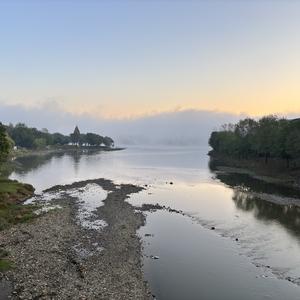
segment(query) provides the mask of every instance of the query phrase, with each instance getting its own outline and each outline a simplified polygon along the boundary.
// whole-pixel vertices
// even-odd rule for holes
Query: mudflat
[[[56,186],[46,191],[57,195],[50,203],[60,207],[44,214],[30,222],[17,225],[1,232],[0,247],[8,252],[8,258],[14,266],[2,275],[2,284],[5,288],[5,294],[0,295],[4,299],[11,297],[11,299],[153,299],[148,286],[144,279],[142,271],[142,263],[141,242],[136,233],[137,229],[145,223],[145,217],[125,200],[130,194],[139,192],[142,188],[134,185],[126,184],[117,186],[109,180],[101,179],[94,179],[63,186]],[[80,190],[89,184],[96,184],[108,193],[102,205],[95,210],[93,218],[105,221],[107,225],[100,230],[81,226],[78,222],[79,198],[67,192],[71,190]]]

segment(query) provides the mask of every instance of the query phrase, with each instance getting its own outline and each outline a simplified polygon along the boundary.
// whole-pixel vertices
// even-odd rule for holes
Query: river
[[[110,179],[117,183],[130,183],[148,186],[145,190],[132,196],[128,201],[134,205],[139,206],[145,203],[164,205],[183,212],[182,214],[161,210],[147,213],[147,224],[138,231],[143,241],[143,257],[145,277],[157,299],[170,300],[189,300],[241,299],[245,300],[266,299],[300,299],[300,208],[292,204],[284,205],[266,201],[266,195],[280,199],[293,199],[295,203],[300,196],[299,192],[265,183],[244,175],[220,173],[214,171],[209,167],[208,148],[157,148],[132,147],[122,151],[75,154],[54,154],[42,156],[29,156],[18,159],[19,167],[11,174],[10,178],[33,184],[37,193],[56,184],[65,184],[87,179],[102,178]]]

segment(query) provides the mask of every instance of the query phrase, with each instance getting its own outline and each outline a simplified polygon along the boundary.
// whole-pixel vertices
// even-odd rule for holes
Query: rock
[[[237,238],[234,240],[239,241],[239,239]]]
[[[211,230],[215,230],[215,227],[213,226],[212,225]]]
[[[161,257],[158,256],[155,256],[151,255],[150,258],[156,260],[157,260]]]

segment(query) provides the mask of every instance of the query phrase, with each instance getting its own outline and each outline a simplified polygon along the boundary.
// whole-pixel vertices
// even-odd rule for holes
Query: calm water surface
[[[72,155],[68,154],[39,157],[28,157],[19,159],[20,167],[12,173],[11,177],[34,185],[39,193],[44,189],[57,184],[71,183],[75,181],[103,177],[113,180],[117,183],[148,184],[148,189],[140,193],[133,195],[129,201],[136,206],[149,203],[165,205],[183,211],[185,215],[159,211],[147,214],[147,224],[140,229],[139,233],[143,239],[144,251],[144,271],[153,293],[159,299],[246,299],[300,299],[300,230],[300,208],[290,205],[280,205],[264,201],[260,195],[270,194],[282,198],[300,198],[299,192],[265,183],[252,179],[246,175],[224,174],[215,172],[210,169],[207,154],[208,148],[133,148],[122,151]],[[150,259],[151,255],[160,256],[157,260]],[[151,238],[144,234],[152,234]],[[213,225],[216,229],[210,230]]]

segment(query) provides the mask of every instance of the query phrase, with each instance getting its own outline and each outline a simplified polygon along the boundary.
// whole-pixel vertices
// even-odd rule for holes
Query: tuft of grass
[[[0,248],[0,272],[3,272],[9,270],[12,266],[13,268],[13,266],[12,262],[7,259],[7,257],[9,253],[5,250]]]
[[[13,266],[12,262],[7,259],[0,259],[0,272],[4,272],[12,268]]]

